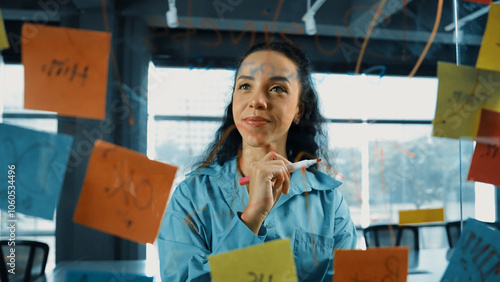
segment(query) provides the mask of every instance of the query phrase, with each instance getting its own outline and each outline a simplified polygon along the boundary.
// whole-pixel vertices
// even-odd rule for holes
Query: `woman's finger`
[[[288,194],[289,193],[290,181],[291,180],[290,176],[291,176],[289,172],[287,170],[287,173],[285,181],[284,181],[282,190],[284,194]]]
[[[291,163],[288,159],[284,157],[273,151],[272,151],[267,154],[266,154],[262,160],[279,160],[283,161],[285,165],[287,165]]]
[[[283,184],[285,180],[285,176],[286,177],[282,172],[279,172],[277,176],[275,176],[275,182],[273,186],[273,189],[279,189]]]

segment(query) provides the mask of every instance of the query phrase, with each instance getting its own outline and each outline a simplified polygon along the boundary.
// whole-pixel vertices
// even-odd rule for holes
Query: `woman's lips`
[[[249,117],[244,119],[244,122],[248,125],[254,127],[258,127],[263,126],[269,123],[270,121],[264,118],[256,116],[252,116],[254,117]]]

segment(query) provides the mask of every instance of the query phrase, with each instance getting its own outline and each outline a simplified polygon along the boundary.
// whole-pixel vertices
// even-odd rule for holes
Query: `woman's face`
[[[270,145],[272,149],[276,151],[285,150],[288,130],[292,122],[300,118],[302,106],[299,106],[300,84],[298,77],[296,64],[280,52],[266,50],[262,50],[253,53],[246,57],[237,73],[233,95],[233,102],[232,109],[236,126],[243,139],[243,146],[257,147]]]

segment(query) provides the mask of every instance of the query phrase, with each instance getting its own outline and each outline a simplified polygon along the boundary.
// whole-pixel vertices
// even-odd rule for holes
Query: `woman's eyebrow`
[[[291,84],[287,77],[279,76],[272,76],[274,77],[270,77],[269,80],[272,81],[280,81],[285,82],[289,84]]]
[[[238,77],[237,80],[244,79],[250,80],[254,80],[256,79],[252,76],[244,75],[242,75]]]
[[[267,79],[270,81],[279,81],[284,82],[290,84],[291,84],[288,78],[283,76],[274,76]],[[254,81],[256,79],[252,76],[246,75],[242,75],[236,78],[238,79],[235,80],[242,80],[240,79],[246,80],[250,80]]]

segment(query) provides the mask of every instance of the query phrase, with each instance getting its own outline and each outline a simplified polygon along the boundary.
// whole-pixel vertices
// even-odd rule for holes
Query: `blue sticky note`
[[[53,220],[54,212],[60,194],[66,170],[73,139],[70,135],[42,132],[5,124],[0,124],[0,184],[0,199],[6,199],[0,203],[0,209],[7,210],[10,222],[15,222],[17,212],[46,219]]]
[[[450,281],[500,281],[500,231],[489,226],[482,222],[472,219],[468,219],[465,223],[464,228],[459,239],[457,246],[454,251],[449,264],[443,276],[441,281],[445,282]]]
[[[66,273],[65,282],[100,282],[119,281],[142,282],[152,282],[154,277],[150,277],[143,275],[130,273],[116,272],[95,271],[83,270],[69,269]]]

